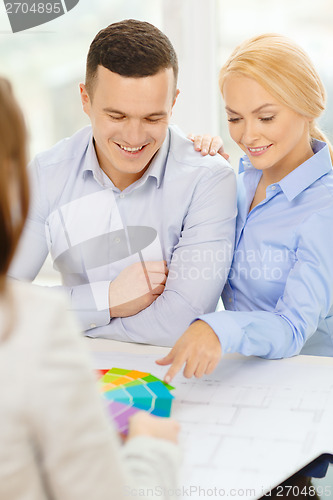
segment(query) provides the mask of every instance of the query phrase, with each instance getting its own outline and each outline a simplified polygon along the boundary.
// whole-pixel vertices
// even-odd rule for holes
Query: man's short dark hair
[[[178,62],[176,53],[168,37],[157,28],[149,23],[131,19],[114,23],[99,32],[91,43],[87,58],[86,73],[86,88],[91,97],[93,93],[94,84],[96,77],[99,64],[100,65],[121,76],[138,78],[139,77],[153,76],[163,69],[172,68],[174,73],[176,91],[178,72]]]

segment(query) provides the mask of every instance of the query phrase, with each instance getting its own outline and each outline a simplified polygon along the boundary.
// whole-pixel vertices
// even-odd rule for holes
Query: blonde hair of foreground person
[[[176,478],[179,465],[179,450],[177,445],[178,424],[170,419],[159,419],[143,412],[139,413],[131,420],[129,438],[123,448],[115,431],[107,421],[86,352],[78,333],[77,326],[62,296],[29,284],[7,281],[5,276],[27,216],[29,192],[26,171],[26,134],[24,121],[7,79],[0,78],[0,284],[0,500],[119,500],[136,497],[151,498],[150,492],[158,487],[159,498],[175,498],[170,490],[176,490]]]
[[[277,100],[296,112],[311,119],[309,133],[311,138],[326,142],[329,148],[332,161],[333,161],[333,147],[323,132],[318,128],[316,121],[325,109],[326,99],[326,93],[320,78],[309,57],[303,49],[290,39],[280,34],[263,34],[249,39],[240,44],[233,52],[220,71],[219,84],[222,95],[224,82],[228,75],[237,73],[255,80]]]

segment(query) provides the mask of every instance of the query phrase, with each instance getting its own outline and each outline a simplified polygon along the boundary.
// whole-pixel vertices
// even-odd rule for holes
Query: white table
[[[172,416],[181,422],[181,445],[184,450],[184,465],[182,473],[183,498],[200,499],[210,497],[234,496],[253,500],[280,483],[322,453],[333,453],[333,358],[302,356],[274,361],[232,354],[223,357],[219,366],[211,376],[200,379],[186,379],[179,373],[172,382],[175,386]],[[169,348],[125,343],[100,339],[87,339],[87,345],[92,354],[95,368],[110,368],[115,366],[151,372],[162,379],[167,368],[157,366],[154,361],[168,352]]]

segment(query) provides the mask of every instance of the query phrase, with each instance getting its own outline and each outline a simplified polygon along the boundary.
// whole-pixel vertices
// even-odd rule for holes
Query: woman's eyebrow
[[[266,103],[253,110],[252,113],[255,114],[261,111],[267,107],[272,107],[276,106],[275,104],[271,103]],[[231,113],[240,115],[239,114],[239,113],[233,110],[228,106],[226,106],[225,109]]]

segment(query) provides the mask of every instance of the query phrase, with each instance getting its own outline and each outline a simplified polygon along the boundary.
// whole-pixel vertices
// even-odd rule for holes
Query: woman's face
[[[223,92],[228,118],[230,134],[232,138],[248,156],[254,167],[274,177],[273,181],[278,181],[306,160],[313,155],[309,138],[309,125],[310,119],[299,114],[278,101],[253,79],[239,74],[229,74],[226,79],[223,86]]]

